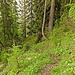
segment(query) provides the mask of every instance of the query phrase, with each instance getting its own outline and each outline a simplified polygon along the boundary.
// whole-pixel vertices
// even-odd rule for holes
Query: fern
[[[70,17],[75,24],[75,3],[71,3],[73,4],[67,4],[66,7],[70,7],[68,17]]]

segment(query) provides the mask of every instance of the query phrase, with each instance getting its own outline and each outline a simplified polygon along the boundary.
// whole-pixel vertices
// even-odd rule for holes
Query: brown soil
[[[60,60],[60,56],[56,56],[52,54],[49,54],[50,58],[51,57],[56,61],[54,63],[50,64],[48,64],[44,67],[43,68],[41,71],[42,72],[37,75],[51,75],[51,71],[53,67],[57,66],[61,59]]]

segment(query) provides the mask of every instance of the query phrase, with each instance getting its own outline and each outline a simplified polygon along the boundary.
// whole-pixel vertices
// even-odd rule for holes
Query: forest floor
[[[50,64],[48,64],[44,67],[43,68],[41,71],[42,72],[37,75],[51,75],[51,72],[49,71],[51,71],[53,67],[57,66],[58,64],[61,60],[60,56],[56,56],[52,54],[49,54],[49,56],[55,60],[55,62]]]
[[[0,62],[0,75],[75,75],[75,30],[73,26],[73,31],[71,26],[67,26],[63,25],[58,28],[55,28],[51,34],[50,36],[50,40],[46,41],[44,40],[41,42],[37,44],[35,44],[35,42],[37,38],[35,36],[31,36],[25,39],[25,43],[24,41],[22,48],[20,47],[22,46],[14,46],[13,44],[13,47],[8,49],[9,53],[6,53],[5,50],[1,53],[1,61],[3,62]]]

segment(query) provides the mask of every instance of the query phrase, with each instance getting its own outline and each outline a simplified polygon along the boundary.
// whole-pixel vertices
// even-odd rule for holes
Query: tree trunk
[[[23,29],[23,41],[26,37],[26,20],[25,15],[26,17],[25,11],[26,13],[25,8],[26,8],[25,4],[25,0],[24,1],[24,18]]]
[[[43,22],[42,29],[42,33],[43,37],[47,40],[47,39],[44,32],[45,28],[45,22],[46,14],[46,10],[47,0],[45,0],[44,12]]]
[[[53,27],[54,14],[55,8],[55,0],[51,0],[51,7],[50,12],[49,25],[49,31],[52,31]]]

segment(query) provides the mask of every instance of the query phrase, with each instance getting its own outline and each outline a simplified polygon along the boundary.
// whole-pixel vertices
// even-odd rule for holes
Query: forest
[[[75,0],[0,0],[0,75],[75,75]]]

